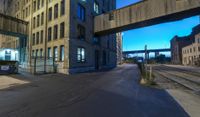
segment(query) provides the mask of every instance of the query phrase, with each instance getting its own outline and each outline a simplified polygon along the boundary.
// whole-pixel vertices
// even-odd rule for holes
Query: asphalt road
[[[38,76],[33,76],[21,75],[9,76],[17,79],[26,80],[32,83],[22,85],[18,85],[8,88],[0,90],[0,117],[187,117],[189,116],[175,100],[164,90],[152,88],[145,87],[138,84],[138,81],[140,76],[137,67],[134,65],[123,65],[119,67],[109,71],[96,72],[90,73],[79,74],[68,76],[59,74]]]

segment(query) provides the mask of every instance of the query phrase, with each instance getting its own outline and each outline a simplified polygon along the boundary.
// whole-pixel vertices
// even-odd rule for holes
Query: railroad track
[[[172,73],[171,73],[166,70],[161,68],[157,68],[156,70],[155,68],[156,73],[157,73],[165,78],[166,78],[182,86],[183,86],[188,89],[191,90],[199,95],[200,95],[200,83],[195,81],[183,76],[180,76],[180,73],[179,75]]]

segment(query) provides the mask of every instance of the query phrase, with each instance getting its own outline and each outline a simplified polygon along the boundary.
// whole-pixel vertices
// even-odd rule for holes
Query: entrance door
[[[98,70],[99,68],[99,51],[97,50],[95,50],[95,69]]]

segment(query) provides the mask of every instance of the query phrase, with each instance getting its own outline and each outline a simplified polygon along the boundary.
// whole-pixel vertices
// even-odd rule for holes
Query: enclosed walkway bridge
[[[27,36],[28,34],[28,25],[29,23],[25,21],[18,19],[14,17],[13,17],[0,13],[0,34],[3,34],[13,36],[19,37],[23,36]]]
[[[179,20],[200,14],[200,0],[144,0],[142,1],[120,9],[114,10],[112,11],[95,17],[94,32],[97,35],[103,35],[120,32],[147,26],[173,21]]]

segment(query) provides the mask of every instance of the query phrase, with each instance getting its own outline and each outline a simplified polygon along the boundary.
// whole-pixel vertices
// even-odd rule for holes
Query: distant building
[[[183,48],[182,51],[183,65],[196,65],[198,60],[200,59],[200,33],[196,35],[195,36],[195,42]]]
[[[171,62],[174,64],[182,64],[182,48],[192,43],[191,37],[190,36],[182,37],[175,36],[171,41]]]
[[[200,25],[198,25],[192,29],[192,33],[188,36],[182,37],[175,36],[171,41],[171,62],[174,64],[182,64],[183,62],[183,54],[182,49],[185,47],[190,45],[195,42],[195,35],[197,35],[200,31]]]

